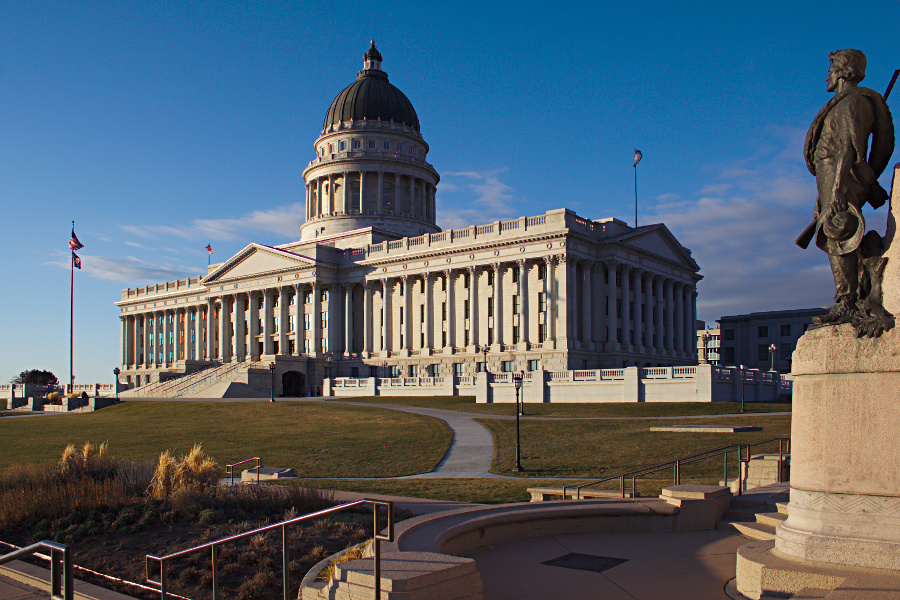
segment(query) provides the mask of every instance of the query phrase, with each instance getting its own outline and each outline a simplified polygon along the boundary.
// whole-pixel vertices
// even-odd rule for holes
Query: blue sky
[[[76,273],[75,366],[76,382],[110,381],[119,357],[118,299],[122,288],[205,273],[205,244],[212,243],[216,260],[224,260],[251,241],[273,244],[296,240],[303,217],[303,173],[330,101],[355,78],[370,38],[376,40],[390,78],[416,106],[433,165],[443,177],[438,189],[439,224],[446,228],[534,214],[564,206],[590,218],[614,217],[633,222],[633,149],[645,154],[639,168],[640,223],[665,222],[701,265],[699,317],[711,321],[725,314],[825,305],[834,293],[825,255],[818,251],[802,251],[791,243],[813,213],[814,182],[802,162],[802,141],[808,124],[830,95],[824,90],[829,51],[854,46],[870,58],[866,85],[882,92],[900,62],[895,43],[900,4],[895,1],[849,7],[839,2],[570,3],[560,8],[545,2],[386,2],[248,3],[224,2],[47,2],[6,0],[0,4],[0,189],[3,267],[0,271],[0,382],[27,368],[52,369],[62,380],[68,377],[69,263],[67,244],[72,219],[82,243],[83,270]],[[883,230],[887,209],[867,214],[871,228]]]

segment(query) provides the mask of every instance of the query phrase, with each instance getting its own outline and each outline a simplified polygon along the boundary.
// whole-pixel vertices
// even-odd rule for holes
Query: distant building
[[[719,364],[726,366],[742,365],[746,367],[766,370],[771,367],[772,359],[770,347],[775,346],[774,366],[776,370],[782,373],[789,373],[791,368],[791,357],[799,338],[812,324],[813,317],[828,313],[828,307],[751,313],[743,315],[726,316],[718,319],[720,334],[718,353]]]

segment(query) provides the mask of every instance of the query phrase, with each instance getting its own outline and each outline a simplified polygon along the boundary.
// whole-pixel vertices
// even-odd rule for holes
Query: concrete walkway
[[[0,576],[0,600],[47,600],[49,594],[45,592],[5,577]]]

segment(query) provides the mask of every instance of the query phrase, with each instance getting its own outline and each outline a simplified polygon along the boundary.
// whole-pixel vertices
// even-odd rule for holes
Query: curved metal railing
[[[146,582],[160,587],[161,600],[167,600],[167,589],[168,583],[166,571],[167,562],[200,550],[209,550],[211,554],[212,586],[212,600],[218,600],[218,549],[221,545],[278,528],[282,531],[282,557],[283,579],[282,585],[284,600],[290,600],[290,583],[289,552],[287,527],[300,522],[346,510],[366,504],[371,504],[373,509],[374,559],[374,598],[381,599],[381,556],[380,541],[392,542],[394,537],[393,503],[368,499],[367,498],[300,516],[295,518],[217,540],[163,556],[146,555]],[[387,508],[387,534],[380,533],[380,508]],[[159,580],[151,579],[151,566],[154,562],[158,564]]]

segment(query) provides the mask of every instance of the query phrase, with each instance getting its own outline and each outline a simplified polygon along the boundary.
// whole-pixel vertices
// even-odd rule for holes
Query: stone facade
[[[120,302],[122,375],[133,387],[221,362],[277,363],[276,393],[298,395],[321,386],[325,377],[460,375],[484,369],[484,345],[489,370],[493,372],[696,365],[696,289],[699,267],[663,224],[632,228],[617,219],[588,220],[566,209],[443,232],[435,225],[434,195],[439,176],[425,160],[428,151],[410,104],[403,124],[356,112],[348,121],[334,121],[335,103],[315,144],[316,157],[304,171],[308,220],[301,228],[301,240],[277,247],[252,243],[224,263],[211,266],[206,276],[124,290]],[[356,83],[373,81],[399,95],[369,55]]]

